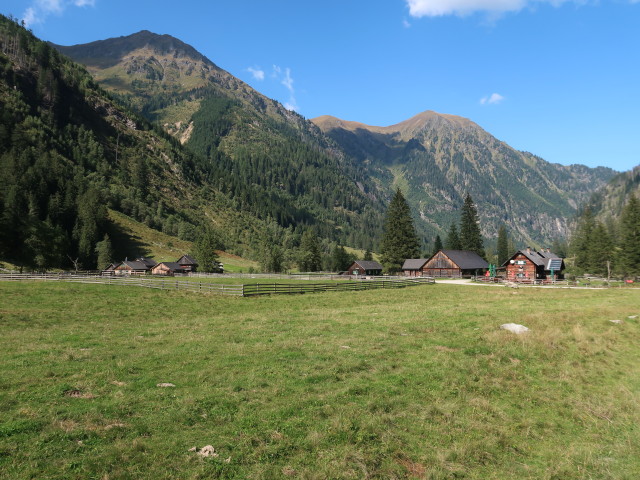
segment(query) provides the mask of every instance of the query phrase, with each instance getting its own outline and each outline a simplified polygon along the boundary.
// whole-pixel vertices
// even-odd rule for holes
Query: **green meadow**
[[[403,289],[244,298],[104,285],[2,282],[0,292],[0,478],[15,479],[472,479],[638,479],[640,470],[640,316],[640,290],[634,289],[582,290],[443,285],[423,285]],[[527,334],[517,336],[498,327],[511,321],[531,328]],[[204,457],[189,449],[213,445],[217,456]]]

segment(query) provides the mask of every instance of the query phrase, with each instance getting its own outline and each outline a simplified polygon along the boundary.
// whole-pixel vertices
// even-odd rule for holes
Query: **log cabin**
[[[199,265],[195,259],[189,255],[184,255],[175,262],[180,265],[185,272],[196,272]]]
[[[405,276],[414,277],[418,277],[423,275],[422,271],[425,264],[427,263],[428,259],[406,259],[402,267],[402,271]]]
[[[563,273],[565,266],[563,259],[556,254],[552,252],[548,248],[541,251],[536,251],[528,247],[526,249],[517,251],[502,266],[506,268],[507,279],[514,281],[531,280],[543,280],[552,278],[559,279],[564,278]]]
[[[353,262],[351,266],[347,270],[347,275],[362,275],[377,276],[382,274],[382,265],[376,261],[358,260]]]
[[[174,275],[177,273],[185,273],[185,271],[179,263],[175,262],[160,262],[151,269],[151,273],[154,275]]]
[[[457,277],[479,275],[483,273],[489,268],[489,264],[475,252],[463,250],[452,250],[444,249],[439,251],[430,258],[427,261],[422,268],[422,274],[425,276],[438,277]]]

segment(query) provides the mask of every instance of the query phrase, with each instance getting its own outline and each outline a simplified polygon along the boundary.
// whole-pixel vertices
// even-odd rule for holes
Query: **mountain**
[[[187,150],[176,140],[115,100],[96,84],[88,72],[8,18],[0,15],[0,186],[0,258],[32,268],[68,267],[77,258],[85,268],[96,268],[96,248],[104,239],[105,234],[122,240],[125,236],[109,214],[109,208],[168,234],[191,240],[200,227],[213,224],[225,226],[225,235],[232,247],[249,244],[268,225],[255,217],[238,212],[232,200],[211,185],[212,167],[203,159]],[[117,251],[115,259],[148,253],[137,250]],[[134,238],[120,242],[128,248],[136,248]]]
[[[623,209],[632,195],[634,195],[640,200],[640,164],[629,171],[621,173],[612,178],[609,182],[593,194],[589,200],[588,204],[591,208],[596,218],[606,223],[611,219],[615,220],[619,219]]]
[[[236,201],[239,208],[265,220],[273,219],[283,228],[313,227],[320,236],[354,246],[372,248],[380,230],[384,208],[385,193],[355,166],[349,157],[329,141],[315,125],[279,103],[264,96],[217,66],[190,46],[170,36],[143,31],[132,35],[68,47],[54,46],[61,52],[84,65],[104,88],[152,121],[156,122],[193,152],[208,161],[212,169],[211,183]]]
[[[469,119],[426,111],[398,124],[385,127],[376,127],[325,115],[311,120],[382,184],[402,187],[411,206],[423,222],[428,233],[444,236],[451,222],[457,221],[466,192],[470,193],[478,208],[484,237],[496,239],[499,226],[505,223],[516,242],[536,244],[550,243],[552,239],[567,236],[569,220],[575,213],[579,205],[586,201],[595,189],[603,185],[616,173],[612,169],[601,167],[593,169],[580,165],[564,166],[550,163],[530,153],[518,151],[498,140]]]

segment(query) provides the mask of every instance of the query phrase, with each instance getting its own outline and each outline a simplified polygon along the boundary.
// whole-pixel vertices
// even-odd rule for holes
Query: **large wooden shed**
[[[358,260],[353,262],[351,266],[347,270],[347,274],[352,275],[360,275],[377,276],[382,274],[382,265],[376,261]]]
[[[196,272],[199,265],[195,259],[189,255],[184,255],[175,262],[180,265],[185,272]]]
[[[480,275],[489,268],[489,264],[475,252],[463,250],[450,250],[441,250],[428,259],[422,268],[422,274],[426,276],[439,277],[460,277],[465,276]]]
[[[423,268],[429,259],[406,259],[402,267],[402,271],[405,276],[416,277],[423,276]]]
[[[151,269],[151,273],[155,275],[174,275],[177,273],[185,273],[185,270],[181,266],[181,265],[176,262],[160,262],[155,266]]]

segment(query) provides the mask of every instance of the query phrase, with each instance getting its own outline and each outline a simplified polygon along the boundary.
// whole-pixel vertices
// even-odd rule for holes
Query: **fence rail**
[[[236,296],[252,296],[274,294],[297,294],[333,291],[357,291],[384,288],[401,288],[413,285],[428,283],[435,283],[434,279],[426,277],[411,279],[377,279],[352,281],[289,284],[275,283],[222,284],[190,280],[185,277],[114,276],[66,274],[62,273],[28,274],[10,273],[0,275],[0,281],[54,281],[76,283],[89,283],[93,284],[134,286],[164,290],[178,290]]]

